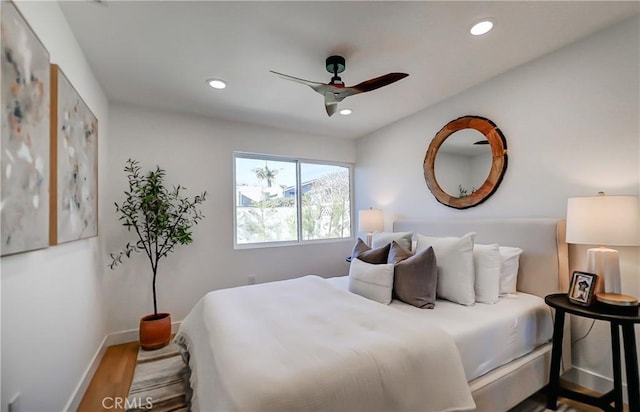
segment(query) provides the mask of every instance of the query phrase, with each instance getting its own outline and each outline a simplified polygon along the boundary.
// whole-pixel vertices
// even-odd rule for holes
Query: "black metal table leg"
[[[621,363],[619,329],[617,322],[610,322],[612,352],[613,370],[614,386],[613,393],[615,408],[614,406],[614,411],[623,412],[622,382]]]
[[[549,381],[547,396],[547,408],[553,410],[557,410],[557,401],[559,389],[560,367],[562,352],[563,331],[564,327],[565,313],[563,310],[556,308],[554,323],[552,350]]]
[[[625,357],[625,362],[627,378],[627,382],[629,407],[629,411],[640,411],[640,382],[638,370],[638,357],[636,347],[634,324],[626,323],[622,325],[623,338]]]

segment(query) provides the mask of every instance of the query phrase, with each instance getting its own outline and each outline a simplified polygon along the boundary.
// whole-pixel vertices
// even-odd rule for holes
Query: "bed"
[[[547,381],[550,355],[551,317],[548,308],[539,302],[545,295],[567,289],[568,277],[567,246],[564,240],[564,222],[556,219],[487,219],[470,220],[396,221],[392,230],[432,236],[459,236],[475,231],[475,243],[496,243],[522,248],[516,293],[502,298],[494,305],[475,304],[473,308],[438,299],[434,310],[419,309],[396,300],[387,306],[348,292],[348,277],[325,279],[315,276],[211,292],[200,300],[182,323],[176,339],[188,352],[193,391],[192,407],[194,411],[233,410],[333,410],[402,410],[447,411],[452,410],[505,411],[544,386]],[[563,351],[564,369],[570,366],[570,352],[567,346]],[[516,313],[506,320],[501,317]]]

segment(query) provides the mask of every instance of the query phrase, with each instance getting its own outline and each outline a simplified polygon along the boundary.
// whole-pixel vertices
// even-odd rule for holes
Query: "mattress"
[[[496,368],[523,356],[551,340],[553,331],[553,322],[550,310],[541,297],[524,293],[518,292],[499,299],[496,304],[487,304],[477,303],[472,306],[465,306],[439,299],[434,309],[420,309],[397,300],[393,300],[390,306],[412,317],[416,325],[431,325],[439,327],[452,336],[460,353],[467,381],[475,379]],[[327,279],[333,284],[348,290],[348,276]]]

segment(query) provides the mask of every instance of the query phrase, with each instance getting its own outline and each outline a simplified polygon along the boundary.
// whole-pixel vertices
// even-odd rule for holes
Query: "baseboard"
[[[88,387],[90,382],[98,367],[107,347],[106,343],[108,335],[103,338],[103,339],[97,351],[94,355],[90,363],[83,374],[81,379],[64,408],[63,411],[77,411],[78,408],[84,394]]]
[[[576,384],[593,390],[600,393],[605,393],[609,391],[613,388],[613,379],[575,366],[573,366],[569,371],[562,375],[562,378]],[[623,401],[628,404],[627,386],[625,382],[623,382]]]
[[[115,345],[136,341],[138,340],[138,329],[133,329],[112,333],[105,336],[78,384],[64,408],[63,411],[68,412],[77,410],[88,387],[108,347]],[[172,334],[177,333],[181,322],[172,322]]]

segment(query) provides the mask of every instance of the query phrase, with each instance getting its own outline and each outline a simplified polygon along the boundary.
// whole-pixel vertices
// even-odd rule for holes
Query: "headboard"
[[[560,219],[542,218],[497,218],[495,219],[447,219],[412,221],[395,221],[393,225],[393,231],[410,231],[416,234],[421,234],[431,236],[460,236],[470,232],[476,232],[475,242],[484,244],[497,243],[503,246],[512,246],[520,248],[524,251],[520,258],[517,290],[543,297],[550,293],[565,292],[569,289],[568,247],[565,238],[565,221]]]

